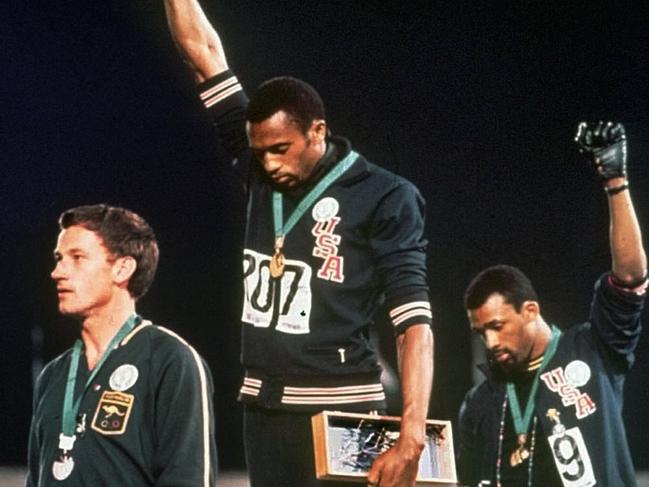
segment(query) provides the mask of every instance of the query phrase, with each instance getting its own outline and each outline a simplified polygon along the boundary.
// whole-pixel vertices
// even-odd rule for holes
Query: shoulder
[[[72,348],[70,348],[49,362],[45,366],[39,374],[36,380],[34,391],[34,396],[39,397],[47,386],[49,384],[53,384],[57,379],[64,380],[68,370]]]
[[[203,360],[193,346],[187,342],[184,338],[169,328],[151,323],[150,321],[145,321],[137,327],[122,341],[122,345],[131,345],[142,349],[149,348],[153,361],[162,365],[174,362],[194,363],[202,367]]]
[[[585,322],[577,323],[562,329],[561,330],[561,334],[558,343],[558,347],[562,347],[569,346],[575,342],[585,338],[585,336],[589,334],[591,330],[591,323],[587,321]]]
[[[403,177],[374,163],[367,161],[363,156],[359,156],[354,173],[356,177],[352,174],[348,183],[353,190],[368,196],[369,200],[380,206],[382,205],[392,209],[407,206],[414,206],[423,208],[425,204],[424,199],[415,184]]]
[[[424,215],[425,209],[425,201],[415,184],[403,177],[373,163],[368,162],[368,169],[370,188],[364,192],[371,192],[377,196],[377,216],[386,215],[390,217],[395,214],[403,216],[404,212]]]
[[[67,369],[69,364],[70,357],[72,354],[72,348],[70,348],[46,364],[42,371],[40,373],[37,379],[37,383],[42,382],[47,382],[48,379],[54,375],[63,372],[67,373]]]
[[[339,180],[339,184],[346,186],[355,186],[353,185],[370,186],[378,191],[374,194],[381,195],[389,194],[394,191],[419,195],[419,191],[413,183],[405,178],[385,168],[380,165],[370,161],[361,153],[354,151],[357,155],[355,162],[350,168]],[[351,143],[345,137],[333,136],[328,140],[336,146],[341,158],[349,155],[352,150]]]
[[[359,159],[365,163],[368,175],[372,183],[379,185],[385,189],[385,192],[390,192],[395,191],[410,194],[419,194],[419,191],[415,184],[403,177],[377,164],[367,160],[361,156]]]
[[[465,395],[463,402],[463,404],[470,405],[474,403],[482,401],[488,398],[494,393],[494,389],[487,380],[485,380],[479,384],[475,385],[468,390]]]
[[[172,330],[166,327],[152,324],[151,322],[146,321],[132,331],[133,335],[129,344],[146,355],[151,367],[152,380],[165,389],[195,391],[200,389],[204,393],[212,389],[212,376],[208,365],[191,344],[187,342],[184,338]]]
[[[494,408],[497,408],[503,398],[504,390],[501,383],[491,380],[486,379],[481,383],[474,386],[466,393],[460,409],[460,420],[465,420],[467,419],[474,420],[485,415],[492,414]]]

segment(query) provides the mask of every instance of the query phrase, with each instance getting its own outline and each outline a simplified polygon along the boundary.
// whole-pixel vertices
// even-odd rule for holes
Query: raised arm
[[[641,232],[629,191],[625,190],[617,194],[609,196],[610,224],[610,241],[612,257],[612,271],[617,280],[629,287],[633,288],[642,283],[647,274],[647,265],[646,256],[642,242]],[[610,187],[615,187],[615,183],[610,183]]]
[[[247,181],[248,163],[243,155],[248,149],[248,142],[245,127],[245,111],[249,100],[235,75],[229,70],[225,54],[219,36],[208,20],[197,0],[165,0],[165,8],[171,34],[182,56],[192,72],[197,83],[197,88],[200,99],[212,121],[223,147],[231,154],[235,161],[233,165],[235,172],[243,181]]]
[[[581,123],[576,138],[582,153],[586,154],[597,171],[604,184],[604,189],[607,193],[610,217],[610,240],[613,275],[618,284],[631,289],[643,284],[647,275],[647,262],[639,224],[629,190],[627,175],[627,143],[624,128],[621,124],[610,122],[599,122],[595,124]]]
[[[227,61],[219,35],[210,23],[197,0],[165,0],[165,8],[168,22],[172,36],[181,54],[193,73],[197,83],[201,83],[214,76],[228,69]]]

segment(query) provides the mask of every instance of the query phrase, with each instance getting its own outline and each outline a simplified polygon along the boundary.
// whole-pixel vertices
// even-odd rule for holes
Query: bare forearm
[[[425,423],[432,384],[433,368],[433,341],[432,332],[428,324],[410,326],[397,340],[397,347],[401,377],[403,405],[401,428],[399,437],[394,446],[377,458],[368,473],[368,485],[380,485],[384,487],[415,487],[419,461],[425,442]]]
[[[433,336],[429,325],[416,325],[409,328],[398,339],[397,346],[398,350],[403,404],[401,431],[401,436],[405,438],[411,438],[417,443],[421,443],[422,448],[425,435],[425,421],[427,416],[433,377]]]
[[[617,279],[627,283],[636,282],[646,275],[647,263],[645,251],[643,247],[641,231],[629,191],[627,190],[608,196],[610,219],[610,241],[612,260],[612,270]],[[608,187],[615,187],[625,182],[621,177],[607,182]]]
[[[201,82],[228,69],[226,57],[218,34],[209,22],[197,0],[165,0],[165,9],[170,30],[173,38],[180,52],[192,71],[197,82]]]

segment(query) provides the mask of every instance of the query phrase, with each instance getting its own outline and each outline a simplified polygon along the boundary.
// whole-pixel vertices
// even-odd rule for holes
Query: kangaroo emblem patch
[[[123,434],[126,429],[130,415],[134,402],[134,396],[131,394],[127,394],[120,392],[108,391],[104,391],[97,406],[92,423],[92,429],[106,435],[118,435]]]

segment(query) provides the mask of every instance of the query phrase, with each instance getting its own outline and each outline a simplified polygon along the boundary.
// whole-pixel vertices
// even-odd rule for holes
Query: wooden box
[[[399,435],[401,417],[323,411],[312,417],[312,422],[316,471],[317,478],[361,483],[366,482],[367,474],[373,460],[395,442]],[[448,487],[457,483],[453,445],[451,421],[427,420],[426,431],[427,435],[426,444],[420,460],[417,485]]]

